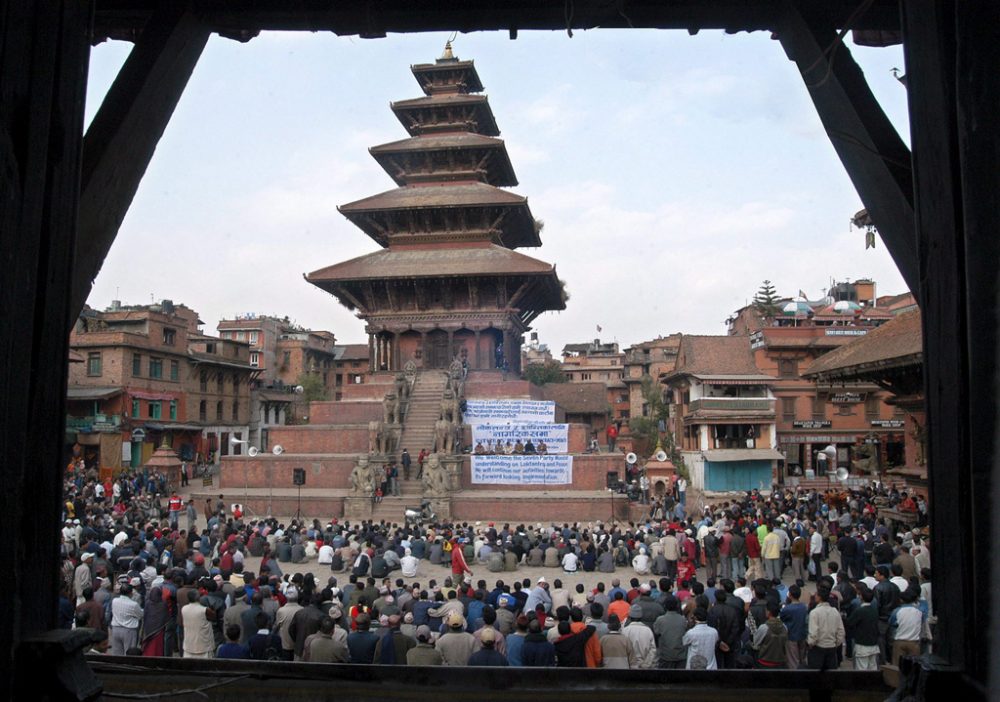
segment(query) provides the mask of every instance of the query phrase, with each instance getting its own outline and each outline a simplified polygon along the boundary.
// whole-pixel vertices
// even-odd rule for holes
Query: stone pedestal
[[[449,489],[452,491],[457,491],[461,489],[461,471],[463,460],[462,456],[453,455],[451,456],[442,456],[440,460],[442,465],[448,473],[449,481]]]
[[[368,497],[357,497],[349,496],[344,498],[344,519],[358,520],[371,518],[372,512],[372,500]]]
[[[451,508],[451,497],[441,497],[439,498],[424,498],[426,499],[430,499],[431,504],[431,508],[435,513],[439,521],[447,520],[451,518],[452,511]]]

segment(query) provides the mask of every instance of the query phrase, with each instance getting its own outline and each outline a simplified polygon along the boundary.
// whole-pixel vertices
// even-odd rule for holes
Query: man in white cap
[[[400,559],[401,573],[404,577],[416,577],[419,563],[417,558],[413,556],[411,548],[408,547],[404,549],[404,556]]]
[[[544,576],[538,578],[536,585],[529,593],[524,606],[524,611],[529,613],[534,612],[539,604],[543,605],[546,612],[550,612],[552,605],[552,600],[548,590],[548,584]]]

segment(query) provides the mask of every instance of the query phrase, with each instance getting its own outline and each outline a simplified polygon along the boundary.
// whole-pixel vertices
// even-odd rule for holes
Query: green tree
[[[764,280],[760,288],[755,295],[753,299],[753,304],[760,314],[765,317],[773,317],[779,313],[779,299],[776,290],[770,280]]]
[[[549,383],[566,383],[568,379],[562,371],[562,364],[558,361],[554,360],[550,360],[543,363],[534,363],[527,366],[524,370],[523,377],[533,384],[539,386],[543,386]]]
[[[629,428],[633,438],[633,444],[637,452],[646,456],[650,455],[661,440],[660,423],[665,423],[669,415],[669,408],[663,397],[663,387],[649,375],[644,375],[641,380],[641,390],[646,410],[644,416],[632,417],[629,421]]]
[[[302,373],[297,380],[297,385],[302,387],[303,391],[300,397],[303,402],[323,401],[328,399],[327,390],[323,383],[320,375],[313,373]]]

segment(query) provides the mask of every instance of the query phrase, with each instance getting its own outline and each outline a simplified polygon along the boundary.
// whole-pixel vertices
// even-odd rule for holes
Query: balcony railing
[[[728,410],[732,411],[755,410],[760,410],[774,412],[775,407],[773,399],[763,398],[702,398],[691,401],[690,406],[690,411],[707,410]]]

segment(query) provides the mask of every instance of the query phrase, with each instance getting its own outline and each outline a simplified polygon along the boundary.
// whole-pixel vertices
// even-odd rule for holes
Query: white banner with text
[[[572,484],[573,457],[566,455],[473,455],[471,466],[471,482],[475,484],[540,485]]]
[[[551,401],[545,401],[510,399],[468,399],[463,415],[464,423],[473,424],[504,422],[521,422],[552,423],[555,418],[555,403]]]
[[[529,440],[536,449],[541,442],[545,443],[547,453],[568,453],[568,424],[536,423],[512,423],[493,423],[473,424],[472,429],[472,440],[474,446],[482,445],[487,451],[499,442],[502,447],[509,442],[512,446],[520,442],[525,445]]]

